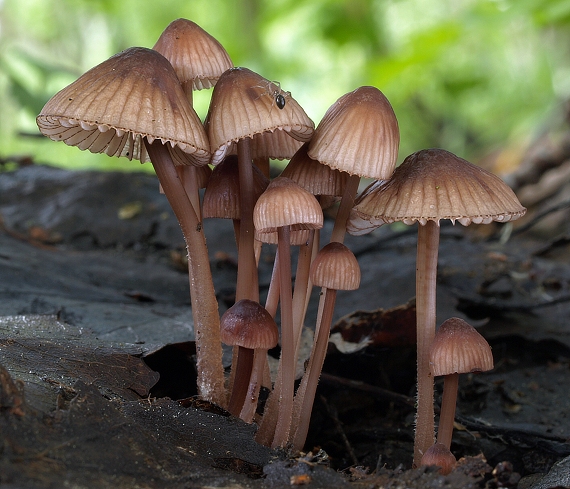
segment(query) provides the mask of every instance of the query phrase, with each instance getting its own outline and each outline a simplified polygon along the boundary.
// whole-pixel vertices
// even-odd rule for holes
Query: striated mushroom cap
[[[359,288],[361,275],[359,265],[355,256],[344,244],[337,242],[331,242],[322,248],[317,254],[311,265],[310,274],[311,280],[314,285],[321,287],[338,290],[355,290]]]
[[[310,139],[314,130],[314,125],[302,108],[289,93],[281,90],[279,86],[246,68],[232,68],[222,75],[215,86],[205,124],[209,138],[212,155],[211,164],[216,165],[228,154],[235,154],[237,140],[251,138],[253,142],[252,156],[255,158],[260,156],[278,159],[290,158],[301,145],[301,143]]]
[[[349,174],[346,172],[335,170],[326,165],[321,164],[320,162],[309,157],[307,153],[309,145],[309,142],[303,144],[293,156],[288,164],[282,172],[281,176],[289,178],[314,195],[320,195],[341,197],[344,193],[344,189],[348,180]]]
[[[364,86],[342,96],[330,107],[317,127],[309,145],[308,156],[333,168],[363,177],[378,179],[385,179],[390,177],[395,168],[400,140],[398,123],[394,112],[387,98],[376,87]]]
[[[442,323],[437,332],[430,348],[430,366],[434,376],[443,376],[455,373],[466,373],[493,370],[493,358],[490,346],[484,338],[470,325],[462,319],[454,317],[449,319]]]
[[[291,180],[284,177],[276,177],[269,185],[263,194],[259,197],[254,208],[253,217],[255,229],[259,233],[268,233],[275,232],[280,227],[291,226],[291,230],[314,229],[320,229],[323,225],[323,212],[315,196],[302,188]]]
[[[354,235],[366,234],[382,224],[400,221],[410,225],[417,221],[422,225],[431,220],[438,223],[442,219],[448,219],[466,226],[472,223],[506,222],[517,219],[525,214],[526,210],[520,203],[513,191],[497,176],[443,149],[425,149],[409,155],[396,170],[390,180],[374,182],[357,198],[347,225],[347,231]]]
[[[227,52],[217,40],[194,22],[181,18],[170,23],[163,32],[153,48],[169,60],[185,90],[199,90],[213,87],[221,75],[234,66]]]
[[[88,71],[77,80],[53,96],[46,104],[36,119],[41,133],[56,141],[62,141],[69,145],[92,152],[137,159],[142,162],[149,161],[142,138],[146,137],[150,143],[158,138],[168,147],[176,164],[193,164],[198,166],[206,164],[209,158],[209,145],[201,122],[188,102],[177,77],[170,63],[156,51],[144,48],[133,47],[117,54]]]

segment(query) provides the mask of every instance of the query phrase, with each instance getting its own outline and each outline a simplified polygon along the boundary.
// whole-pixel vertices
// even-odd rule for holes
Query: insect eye
[[[279,109],[283,109],[284,108],[286,103],[285,99],[283,95],[278,93],[277,95],[276,93],[275,100],[276,104]]]

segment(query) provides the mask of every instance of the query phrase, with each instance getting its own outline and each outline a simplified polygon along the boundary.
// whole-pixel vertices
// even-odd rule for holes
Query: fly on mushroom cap
[[[303,142],[310,139],[314,130],[314,124],[296,101],[287,92],[285,95],[286,105],[282,111],[276,105],[274,92],[280,90],[275,84],[246,68],[232,68],[222,75],[215,86],[209,111],[205,123],[213,156],[211,162],[215,165],[224,159],[226,154],[234,152],[233,146],[240,139],[251,138],[253,142],[253,157],[262,156],[279,159],[290,158]],[[263,150],[255,149],[258,144]]]
[[[434,376],[443,376],[455,373],[466,373],[491,370],[493,366],[493,358],[491,349],[486,340],[470,325],[462,319],[454,317],[445,321],[439,328],[430,349],[430,366]]]
[[[323,214],[320,206],[314,196],[286,177],[276,177],[269,185],[265,191],[259,198],[254,209],[254,221],[255,229],[260,233],[270,233],[276,231],[278,227],[291,226],[291,230],[308,229],[320,229],[323,225]]]
[[[388,179],[394,170],[397,158],[400,137],[396,116],[388,100],[378,88],[366,86],[344,95],[330,107],[317,127],[309,147],[308,156],[333,168],[364,177],[379,179]]]
[[[437,223],[442,219],[457,221],[466,226],[472,223],[508,222],[523,216],[526,210],[520,203],[512,190],[497,176],[443,149],[425,149],[412,154],[396,169],[391,179],[385,182],[374,182],[356,200],[347,228],[349,233],[355,235],[366,234],[382,224],[402,221],[406,224],[412,224],[417,221],[422,225],[431,220]]]
[[[188,102],[171,64],[159,53],[150,49],[134,47],[121,52],[93,68],[51,98],[37,117],[37,123],[41,132],[51,139],[94,152],[137,159],[142,162],[149,161],[142,139],[146,137],[151,143],[157,139],[167,146],[176,164],[194,164],[199,166],[207,163],[209,158],[209,145],[201,122]]]
[[[233,64],[227,52],[217,40],[194,22],[181,18],[170,23],[160,36],[153,49],[159,52],[170,61],[185,91],[199,90],[213,87],[222,73],[231,68]]]

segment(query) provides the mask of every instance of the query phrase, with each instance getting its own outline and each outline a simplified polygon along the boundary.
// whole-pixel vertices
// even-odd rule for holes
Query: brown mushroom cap
[[[239,139],[253,138],[253,157],[262,156],[279,159],[290,158],[303,142],[310,139],[314,130],[314,125],[300,106],[289,93],[283,91],[275,84],[246,68],[232,68],[222,75],[215,86],[205,124],[212,152],[212,164],[216,165],[227,155],[235,152],[235,144]],[[279,108],[276,101],[277,94],[284,98],[285,104],[283,108]]]
[[[491,370],[493,366],[493,358],[491,349],[486,340],[470,325],[460,318],[453,317],[447,320],[439,327],[434,340],[430,348],[430,366],[434,376],[443,376],[455,373],[466,373]]]
[[[160,36],[153,48],[169,60],[183,86],[188,85],[189,90],[199,90],[213,87],[222,73],[231,68],[233,64],[228,54],[221,44],[212,36],[195,23],[189,20],[180,18],[170,23]]]
[[[310,238],[310,234],[311,230],[305,229],[290,230],[290,236],[289,241],[291,246],[298,246],[306,244]],[[258,232],[256,229],[255,234],[255,239],[263,243],[272,244],[278,244],[278,235],[277,231],[269,232]]]
[[[289,178],[314,195],[338,196],[342,197],[349,175],[347,172],[332,169],[328,165],[324,165],[308,156],[307,152],[309,146],[309,142],[305,142],[293,156],[288,164],[282,172],[281,176]]]
[[[396,116],[388,100],[376,87],[364,86],[342,96],[330,107],[317,127],[311,140],[308,153],[309,157],[333,168],[363,177],[378,179],[385,179],[390,177],[396,165],[400,137]]]
[[[331,289],[340,290],[355,290],[359,288],[361,275],[359,265],[355,256],[345,245],[338,242],[331,242],[321,249],[317,254],[311,266],[310,273],[311,280],[314,285]]]
[[[238,166],[237,158],[235,155],[231,155],[218,165],[213,170],[205,190],[202,207],[202,213],[204,218],[223,218],[236,220],[241,218],[240,209],[240,196]],[[256,166],[252,167],[254,182],[254,200],[256,201],[266,188],[270,182]]]
[[[256,231],[260,233],[270,233],[276,231],[278,227],[291,226],[291,230],[308,229],[320,229],[323,225],[323,212],[315,196],[305,190],[288,178],[282,177],[276,177],[269,185],[265,191],[259,198],[254,208],[253,218]]]
[[[221,340],[224,344],[251,349],[271,349],[277,345],[279,337],[278,329],[276,324],[269,312],[258,303],[248,299],[242,299],[229,308],[221,317],[220,321],[221,335]]]
[[[497,176],[443,149],[425,149],[412,154],[396,169],[391,179],[387,181],[374,182],[357,198],[347,226],[348,233],[355,235],[364,234],[383,224],[398,221],[411,225],[417,221],[423,225],[430,220],[438,222],[442,219],[449,219],[453,222],[457,221],[466,226],[473,223],[507,222],[521,217],[526,211],[510,188]]]
[[[151,142],[158,139],[169,148],[176,164],[205,165],[209,158],[209,145],[201,122],[188,102],[177,77],[170,63],[156,51],[144,48],[133,47],[121,52],[88,71],[77,80],[53,96],[46,104],[36,119],[41,132],[53,140],[62,141],[69,145],[93,152],[138,159],[142,162],[149,161],[142,139],[146,137]]]

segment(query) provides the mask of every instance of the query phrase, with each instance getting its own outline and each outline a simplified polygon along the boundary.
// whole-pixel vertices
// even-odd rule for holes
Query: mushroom
[[[421,465],[426,466],[436,466],[440,468],[439,473],[442,475],[447,475],[452,471],[456,464],[456,459],[452,452],[446,446],[441,443],[437,442],[426,451],[422,457],[421,461]]]
[[[274,391],[279,399],[277,422],[272,446],[284,446],[287,440],[291,420],[293,405],[296,351],[297,341],[300,331],[294,331],[292,303],[291,278],[290,229],[314,229],[323,227],[323,214],[319,204],[313,195],[285,177],[278,177],[272,181],[256,203],[253,215],[256,230],[260,233],[278,232],[278,251],[281,324],[281,346],[280,377],[278,377]],[[264,417],[269,413],[268,420],[271,416],[272,409],[268,409]]]
[[[486,340],[470,325],[462,319],[455,317],[444,321],[438,329],[429,351],[430,365],[433,376],[444,376],[444,387],[440,413],[437,437],[437,442],[450,450],[456,406],[459,374],[486,371],[493,369],[493,358],[491,349]]]
[[[292,428],[291,441],[295,449],[302,450],[308,431],[312,408],[318,382],[325,358],[334,309],[335,299],[337,290],[355,290],[359,288],[361,278],[360,269],[356,257],[344,244],[337,242],[331,242],[320,250],[311,266],[310,274],[312,283],[323,288],[322,293],[327,295],[321,313],[315,329],[316,338],[313,345],[308,365],[296,395],[295,402],[295,410]]]
[[[271,315],[257,302],[243,298],[225,311],[220,320],[221,336],[222,342],[231,346],[237,346],[239,351],[238,360],[236,368],[236,379],[234,383],[229,404],[228,411],[236,416],[240,415],[246,400],[250,378],[257,378],[256,372],[263,368],[263,355],[253,355],[257,349],[265,352],[278,344],[278,329]],[[258,389],[258,385],[254,383],[252,389]],[[255,404],[258,399],[255,395]]]
[[[297,141],[307,141],[313,135],[314,125],[300,106],[287,92],[283,92],[278,86],[246,68],[233,68],[223,73],[215,87],[205,124],[209,137],[212,154],[211,164],[216,165],[237,146],[239,172],[241,217],[238,256],[238,279],[236,289],[236,298],[258,298],[257,285],[258,281],[254,253],[254,228],[252,218],[253,208],[255,204],[251,193],[252,185],[252,162],[259,149],[263,148],[263,156],[278,158],[291,157],[301,143]],[[280,109],[276,101],[277,96],[283,97],[284,105]]]
[[[155,44],[153,49],[163,55],[172,65],[190,104],[193,105],[193,90],[199,90],[213,87],[220,76],[234,65],[228,54],[218,41],[195,23],[189,20],[180,18],[170,23],[163,32]],[[200,218],[199,196],[196,171],[192,166],[180,166],[178,170],[188,195],[196,212]]]
[[[389,101],[380,90],[374,87],[364,86],[342,96],[329,108],[316,128],[307,153],[309,157],[332,168],[346,172],[350,174],[336,218],[331,240],[343,242],[347,220],[357,192],[360,178],[386,179],[390,177],[395,168],[400,138],[397,120]]]
[[[189,275],[196,342],[198,352],[198,391],[203,398],[224,405],[225,399],[218,310],[210,269],[207,249],[201,225],[178,178],[175,165],[206,165],[209,158],[209,148],[207,138],[200,120],[188,102],[172,66],[164,57],[154,50],[134,47],[121,52],[88,71],[77,80],[52,97],[46,104],[37,118],[39,129],[46,136],[89,151],[147,161],[150,157],[160,182],[181,226],[189,251]]]
[[[417,408],[414,456],[414,465],[419,466],[423,454],[434,442],[433,378],[429,366],[429,348],[435,334],[436,314],[436,282],[440,219],[446,219],[466,225],[473,223],[507,222],[521,217],[527,211],[520,203],[512,190],[497,176],[443,149],[425,149],[408,156],[396,170],[390,180],[374,182],[357,198],[347,226],[347,231],[354,235],[366,234],[382,224],[401,221],[409,225],[419,222],[418,233],[416,277],[417,345],[418,364],[417,369]]]

